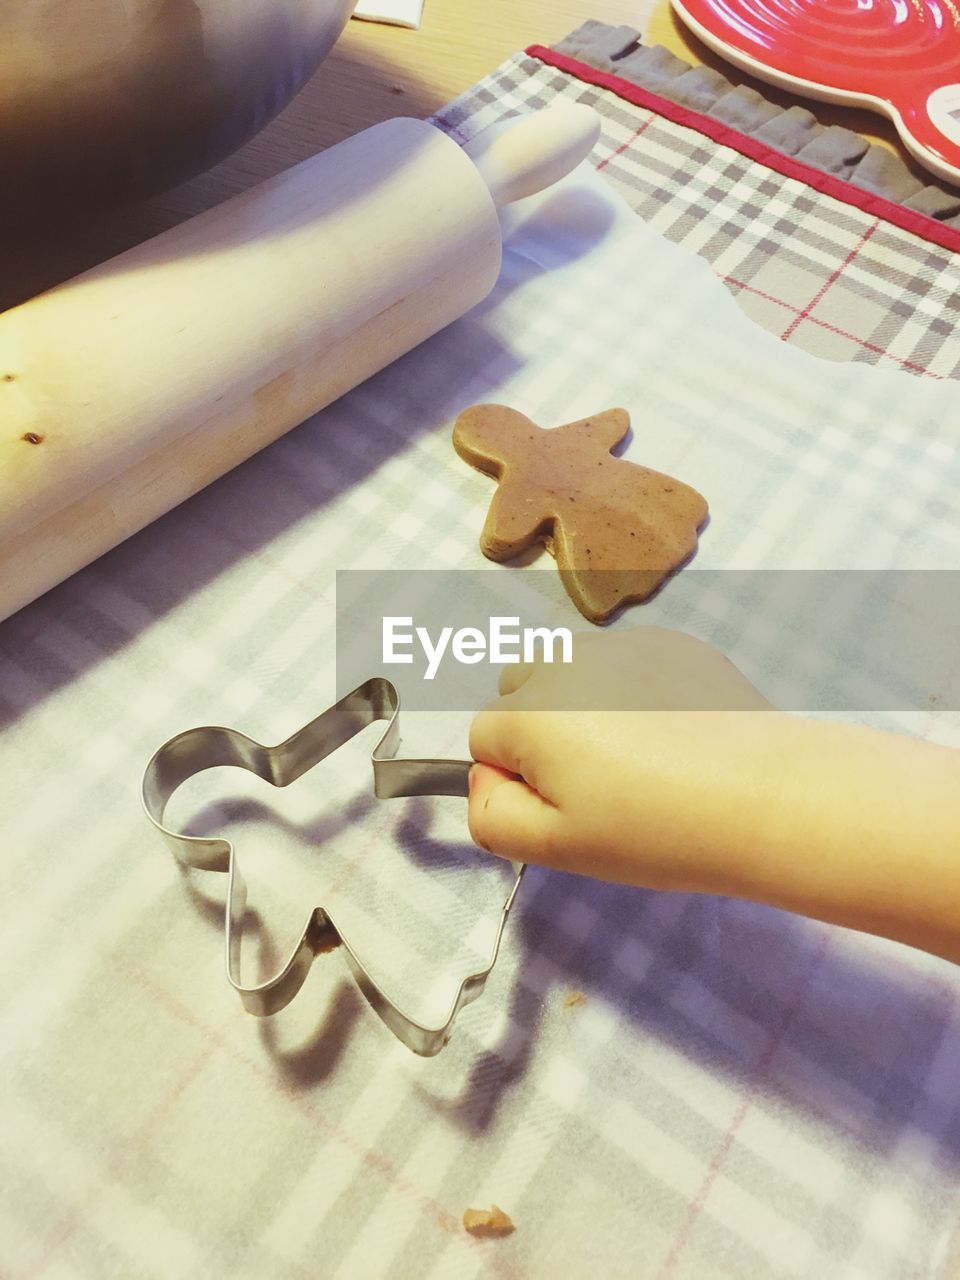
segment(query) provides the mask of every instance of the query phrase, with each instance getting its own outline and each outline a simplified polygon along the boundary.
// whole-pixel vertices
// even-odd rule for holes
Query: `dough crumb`
[[[563,1005],[564,1009],[568,1009],[587,1004],[587,997],[582,991],[572,991],[565,997]]]
[[[493,1205],[490,1210],[470,1209],[466,1210],[463,1215],[463,1224],[466,1231],[478,1237],[501,1237],[511,1234],[515,1229],[513,1222],[507,1214],[497,1206]]]

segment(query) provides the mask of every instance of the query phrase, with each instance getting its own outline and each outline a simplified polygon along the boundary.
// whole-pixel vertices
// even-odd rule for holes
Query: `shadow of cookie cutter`
[[[445,1046],[459,1011],[481,995],[498,956],[504,929],[526,866],[513,861],[516,878],[503,906],[489,965],[462,980],[444,1024],[430,1029],[409,1016],[380,989],[324,908],[315,906],[289,959],[275,976],[255,986],[243,986],[240,975],[240,951],[247,891],[232,843],[224,838],[183,835],[164,826],[164,810],[175,791],[192,775],[219,766],[241,767],[276,787],[288,786],[370,724],[387,720],[387,727],[371,754],[375,797],[382,799],[421,796],[467,796],[470,760],[398,758],[400,699],[394,684],[385,678],[374,676],[280,744],[268,748],[236,730],[212,725],[184,731],[160,746],[146,767],[141,794],[146,814],[182,864],[197,869],[229,873],[225,921],[227,978],[249,1013],[266,1017],[283,1009],[298,993],[317,954],[341,947],[358,988],[379,1017],[401,1042],[418,1055],[433,1056]]]

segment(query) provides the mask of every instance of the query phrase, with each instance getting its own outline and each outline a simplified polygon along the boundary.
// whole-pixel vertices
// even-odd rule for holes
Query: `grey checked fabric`
[[[265,1023],[245,1016],[222,975],[222,877],[180,874],[139,810],[138,778],[157,744],[193,723],[231,723],[266,742],[279,741],[332,701],[336,568],[478,567],[477,532],[490,489],[451,455],[449,425],[461,404],[504,395],[521,380],[548,417],[613,347],[616,335],[584,324],[580,297],[545,314],[536,272],[515,255],[501,285],[528,307],[514,344],[502,342],[484,306],[0,627],[0,722],[3,992],[0,996],[0,1272],[5,1278],[426,1277],[887,1280],[957,1275],[959,980],[952,966],[888,944],[735,901],[633,891],[531,870],[492,982],[437,1060],[415,1060],[365,1011],[334,956],[319,961],[295,1004]],[[921,511],[931,550],[956,560],[956,522],[944,499],[957,455],[949,413],[919,429],[909,416],[914,390],[949,406],[960,350],[952,322],[958,270],[954,257],[528,57],[518,55],[442,114],[442,125],[467,137],[497,117],[563,97],[595,104],[604,121],[594,164],[650,228],[709,263],[747,311],[791,347],[916,374],[897,382],[905,425],[869,442],[869,401],[785,436],[751,418],[748,380],[730,447],[756,480],[761,516],[731,506],[711,545],[763,565],[791,543],[784,492],[803,515],[820,500],[823,469],[852,484],[850,538],[868,528],[871,486],[902,486],[900,554]],[[384,983],[425,1019],[442,1014],[454,981],[487,953],[508,873],[468,845],[459,802],[373,802],[365,736],[281,795],[229,775],[197,780],[172,815],[194,832],[236,835],[250,892],[249,972],[267,973],[293,941],[307,904],[323,901]],[[696,441],[680,393],[620,358],[609,369],[676,415],[676,433],[655,447],[689,450],[691,468],[722,459],[720,442]],[[404,719],[409,751],[462,755],[468,717]],[[498,1203],[518,1228],[505,1240],[473,1240],[459,1225],[463,1209]],[[642,318],[645,260],[622,262],[626,313]],[[948,741],[952,723],[932,708],[918,731]],[[679,326],[683,299],[663,313]]]
[[[643,219],[667,237],[704,256],[738,296],[742,306],[761,326],[819,356],[899,367],[915,373],[957,377],[957,351],[946,339],[954,331],[960,306],[954,255],[859,210],[826,197],[690,130],[531,59],[507,65],[491,77],[493,88],[476,100],[486,119],[497,115],[496,96],[511,92],[518,75],[528,75],[539,84],[531,101],[538,106],[556,93],[599,107],[604,117],[605,174]],[[470,105],[460,101],[440,116],[454,129]]]

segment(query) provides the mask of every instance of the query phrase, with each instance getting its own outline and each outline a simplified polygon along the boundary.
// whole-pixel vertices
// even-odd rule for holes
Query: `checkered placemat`
[[[826,358],[861,361],[947,377],[958,377],[958,348],[947,340],[955,331],[960,308],[955,251],[960,247],[960,232],[912,212],[908,220],[914,234],[904,234],[883,215],[896,215],[898,206],[799,163],[788,170],[808,177],[808,182],[785,176],[733,147],[733,143],[774,157],[772,150],[643,89],[540,47],[537,54],[505,65],[490,78],[491,88],[462,98],[441,113],[440,121],[455,129],[469,117],[473,131],[502,112],[499,95],[520,93],[533,105],[545,104],[558,94],[595,106],[604,117],[602,170],[644,221],[672,240],[702,255],[725,281],[752,318],[785,340]],[[845,193],[849,203],[825,197],[810,183],[820,183],[827,192]],[[917,234],[917,229],[947,242],[946,248]],[[729,145],[717,145],[713,136],[725,138]]]
[[[488,994],[465,1014],[439,1059],[415,1060],[369,1016],[331,956],[284,1015],[262,1023],[243,1015],[221,973],[221,883],[178,873],[138,811],[138,776],[157,743],[191,723],[226,722],[276,742],[331,701],[335,569],[475,563],[477,521],[490,492],[450,454],[449,421],[464,401],[495,398],[530,366],[544,387],[557,364],[574,381],[615,334],[562,342],[557,315],[538,321],[539,283],[515,257],[507,278],[529,320],[511,347],[482,308],[0,627],[0,764],[3,770],[0,1041],[0,1272],[6,1277],[525,1277],[804,1277],[861,1280],[955,1275],[960,1117],[954,1080],[960,1045],[956,971],[933,958],[744,903],[634,891],[531,870]],[[840,360],[909,370],[948,402],[960,355],[952,325],[959,261],[948,250],[718,142],[692,126],[531,56],[517,56],[441,114],[444,126],[466,137],[501,115],[564,97],[592,103],[604,120],[595,166],[648,225],[710,263],[746,310],[785,342]],[[240,832],[252,906],[251,964],[269,969],[300,924],[304,901],[324,900],[379,976],[425,1018],[442,1011],[452,980],[487,952],[505,873],[465,843],[460,802],[373,803],[362,740],[280,797],[218,777],[177,800],[193,832]],[[947,418],[883,444],[876,474],[900,473],[907,510],[924,512],[943,548],[956,547],[956,522],[944,499],[957,450]],[[737,444],[765,482],[764,520],[729,524],[727,537],[750,537],[757,564],[775,550],[777,485],[791,482],[801,515],[816,507],[816,481],[787,473],[819,423],[776,453],[776,424],[749,424]],[[467,721],[404,721],[409,751],[461,754]],[[463,1209],[498,1203],[518,1227],[504,1240],[473,1240],[459,1225]],[[644,261],[624,260],[622,284],[637,317],[643,312]],[[931,714],[923,731],[947,737],[950,725]],[[636,368],[638,397],[657,372]],[[853,475],[858,459],[837,449],[838,464]]]

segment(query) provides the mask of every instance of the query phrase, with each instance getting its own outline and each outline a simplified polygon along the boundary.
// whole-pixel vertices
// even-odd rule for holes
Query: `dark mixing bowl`
[[[74,207],[161,190],[209,167],[251,137],[294,96],[331,48],[350,15],[355,0],[0,0],[0,222],[8,224],[41,218],[63,219]]]

